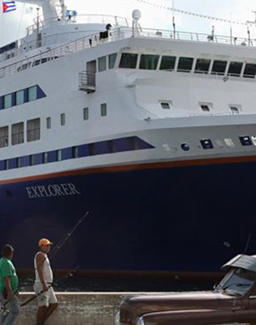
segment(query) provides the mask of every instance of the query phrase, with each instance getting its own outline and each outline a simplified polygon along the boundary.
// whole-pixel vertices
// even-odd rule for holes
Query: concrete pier
[[[118,311],[121,302],[124,297],[138,294],[140,293],[79,293],[75,292],[73,293],[57,293],[57,297],[59,302],[59,308],[51,318],[47,321],[47,325],[85,325],[115,325],[115,317]],[[35,300],[23,308],[16,322],[16,325],[36,325],[36,319],[37,301]],[[33,293],[20,293],[20,299],[21,303],[32,297]]]

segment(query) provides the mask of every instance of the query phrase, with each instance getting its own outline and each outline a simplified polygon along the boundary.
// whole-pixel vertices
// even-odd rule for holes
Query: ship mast
[[[61,17],[59,18],[64,19],[65,17],[65,0],[16,0],[19,2],[27,4],[33,4],[37,5],[41,7],[43,11],[44,19],[46,20],[54,18],[58,16],[56,7],[59,5],[61,9]]]

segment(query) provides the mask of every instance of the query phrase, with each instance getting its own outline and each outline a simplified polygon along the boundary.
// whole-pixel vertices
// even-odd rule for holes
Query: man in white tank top
[[[47,255],[49,252],[52,244],[47,238],[43,238],[39,240],[39,244],[40,250],[35,256],[34,260],[35,274],[34,292],[37,294],[44,292],[38,296],[38,304],[37,321],[37,325],[43,325],[48,317],[53,313],[56,308],[57,308],[58,304],[56,296],[52,287],[53,279],[53,275],[49,260]]]

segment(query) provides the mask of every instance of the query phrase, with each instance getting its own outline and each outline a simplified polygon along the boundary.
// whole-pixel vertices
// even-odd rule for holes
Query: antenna
[[[174,38],[176,38],[176,31],[175,16],[175,9],[174,0],[172,0],[172,20],[173,30]]]
[[[134,9],[136,10],[133,10],[132,15],[133,21],[132,25],[133,37],[137,35],[139,35],[140,29],[139,19],[141,18],[141,13],[138,9]]]

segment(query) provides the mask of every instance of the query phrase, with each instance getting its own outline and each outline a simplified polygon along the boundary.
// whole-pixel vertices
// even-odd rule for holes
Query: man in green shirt
[[[11,245],[5,245],[2,250],[2,257],[0,260],[0,303],[3,305],[7,300],[6,308],[10,311],[7,313],[0,313],[0,325],[12,325],[20,312],[20,308],[18,299],[16,295],[18,288],[18,279],[15,268],[12,262],[13,254],[14,250]]]

